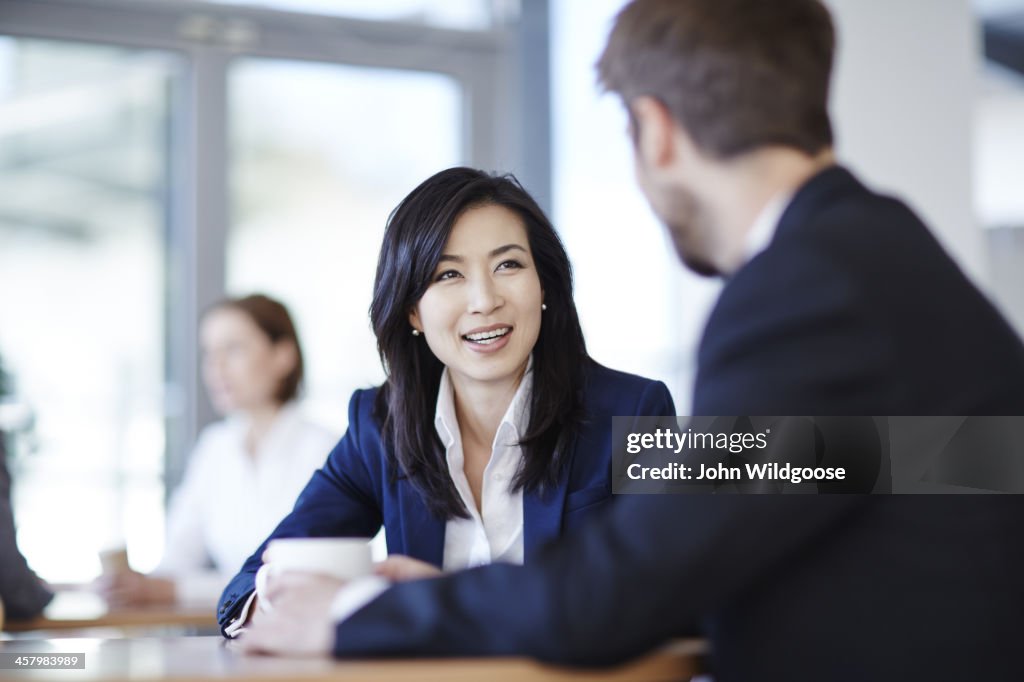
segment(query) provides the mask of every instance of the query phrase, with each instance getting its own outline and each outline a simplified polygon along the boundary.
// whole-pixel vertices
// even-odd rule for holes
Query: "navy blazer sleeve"
[[[382,526],[381,506],[377,496],[385,467],[380,458],[371,456],[379,442],[376,430],[371,428],[374,391],[361,390],[354,393],[350,401],[348,430],[329,455],[324,466],[314,474],[299,496],[293,510],[247,560],[223,592],[218,609],[218,622],[222,630],[235,618],[254,588],[255,574],[262,562],[261,557],[269,541],[276,538],[345,536],[372,538]]]

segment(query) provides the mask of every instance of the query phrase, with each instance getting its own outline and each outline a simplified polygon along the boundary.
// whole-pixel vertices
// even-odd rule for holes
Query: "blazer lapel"
[[[445,532],[445,521],[435,516],[424,504],[419,493],[409,481],[405,478],[398,480],[399,502],[402,532],[402,547],[406,555],[431,563],[439,568],[443,567],[443,556]]]
[[[546,543],[559,538],[571,464],[571,460],[564,468],[556,486],[546,490],[542,495],[535,492],[525,492],[523,498],[524,534],[524,558],[528,563]]]

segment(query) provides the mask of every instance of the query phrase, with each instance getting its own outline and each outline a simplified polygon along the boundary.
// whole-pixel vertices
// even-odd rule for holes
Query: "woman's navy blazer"
[[[250,557],[224,591],[218,609],[218,620],[222,628],[231,622],[254,588],[254,578],[267,542],[276,538],[338,536],[372,537],[384,526],[389,554],[403,554],[442,567],[446,520],[430,513],[420,493],[407,478],[391,476],[379,423],[372,415],[377,389],[357,390],[350,400],[348,430],[298,497],[294,509]],[[556,486],[542,493],[523,491],[524,551],[526,563],[545,544],[597,513],[611,498],[612,416],[663,416],[676,414],[669,390],[662,382],[624,373],[591,362],[585,385],[584,398],[585,420],[571,456]]]

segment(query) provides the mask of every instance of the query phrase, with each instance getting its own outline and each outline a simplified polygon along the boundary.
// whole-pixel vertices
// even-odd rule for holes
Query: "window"
[[[0,355],[24,409],[0,410],[0,418],[31,427],[34,452],[16,459],[19,544],[44,578],[60,582],[89,579],[98,571],[97,550],[126,540],[134,568],[150,571],[160,559],[165,495],[178,481],[199,428],[215,417],[200,387],[196,335],[199,312],[222,296],[260,290],[279,296],[295,311],[307,356],[307,386],[315,417],[342,430],[350,392],[382,377],[367,314],[375,262],[386,217],[400,198],[431,173],[459,162],[489,168],[514,168],[533,151],[513,102],[522,82],[515,77],[518,44],[509,23],[515,4],[481,0],[387,3],[244,3],[51,0],[45,3],[7,3],[0,32],[0,320]]]
[[[86,579],[95,568],[96,548],[127,539],[141,564],[155,560],[160,550],[163,507],[164,408],[163,404],[166,256],[168,91],[180,76],[178,61],[166,53],[41,40],[0,38],[0,197],[0,355],[18,387],[14,398],[36,419],[30,430],[35,452],[14,460],[21,544],[36,568],[53,581]]]
[[[383,3],[379,0],[208,0],[215,3],[258,6],[291,11],[342,16],[380,21],[396,21],[464,29],[485,29],[503,18],[503,14],[512,10],[512,3],[486,0],[389,0]]]
[[[326,422],[343,428],[351,390],[379,383],[384,379],[368,317],[377,258],[387,215],[409,191],[438,170],[463,162],[461,139],[463,97],[458,83],[448,76],[431,73],[249,58],[235,62],[230,71],[230,164],[232,216],[227,248],[227,290],[237,294],[260,290],[292,304],[308,364],[307,405]]]
[[[617,98],[600,94],[593,81],[594,66],[603,47],[613,18],[626,0],[560,0],[552,5],[553,154],[554,222],[564,238],[576,275],[576,299],[589,350],[597,360],[615,368],[667,381],[680,414],[687,414],[694,376],[696,345],[705,317],[721,284],[682,270],[664,229],[653,216],[633,177],[632,151],[626,131],[626,114]]]

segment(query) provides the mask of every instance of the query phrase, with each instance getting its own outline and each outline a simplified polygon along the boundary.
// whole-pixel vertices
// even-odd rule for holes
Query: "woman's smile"
[[[475,330],[461,336],[467,346],[474,352],[487,354],[496,352],[507,345],[513,332],[512,325],[497,324]]]

